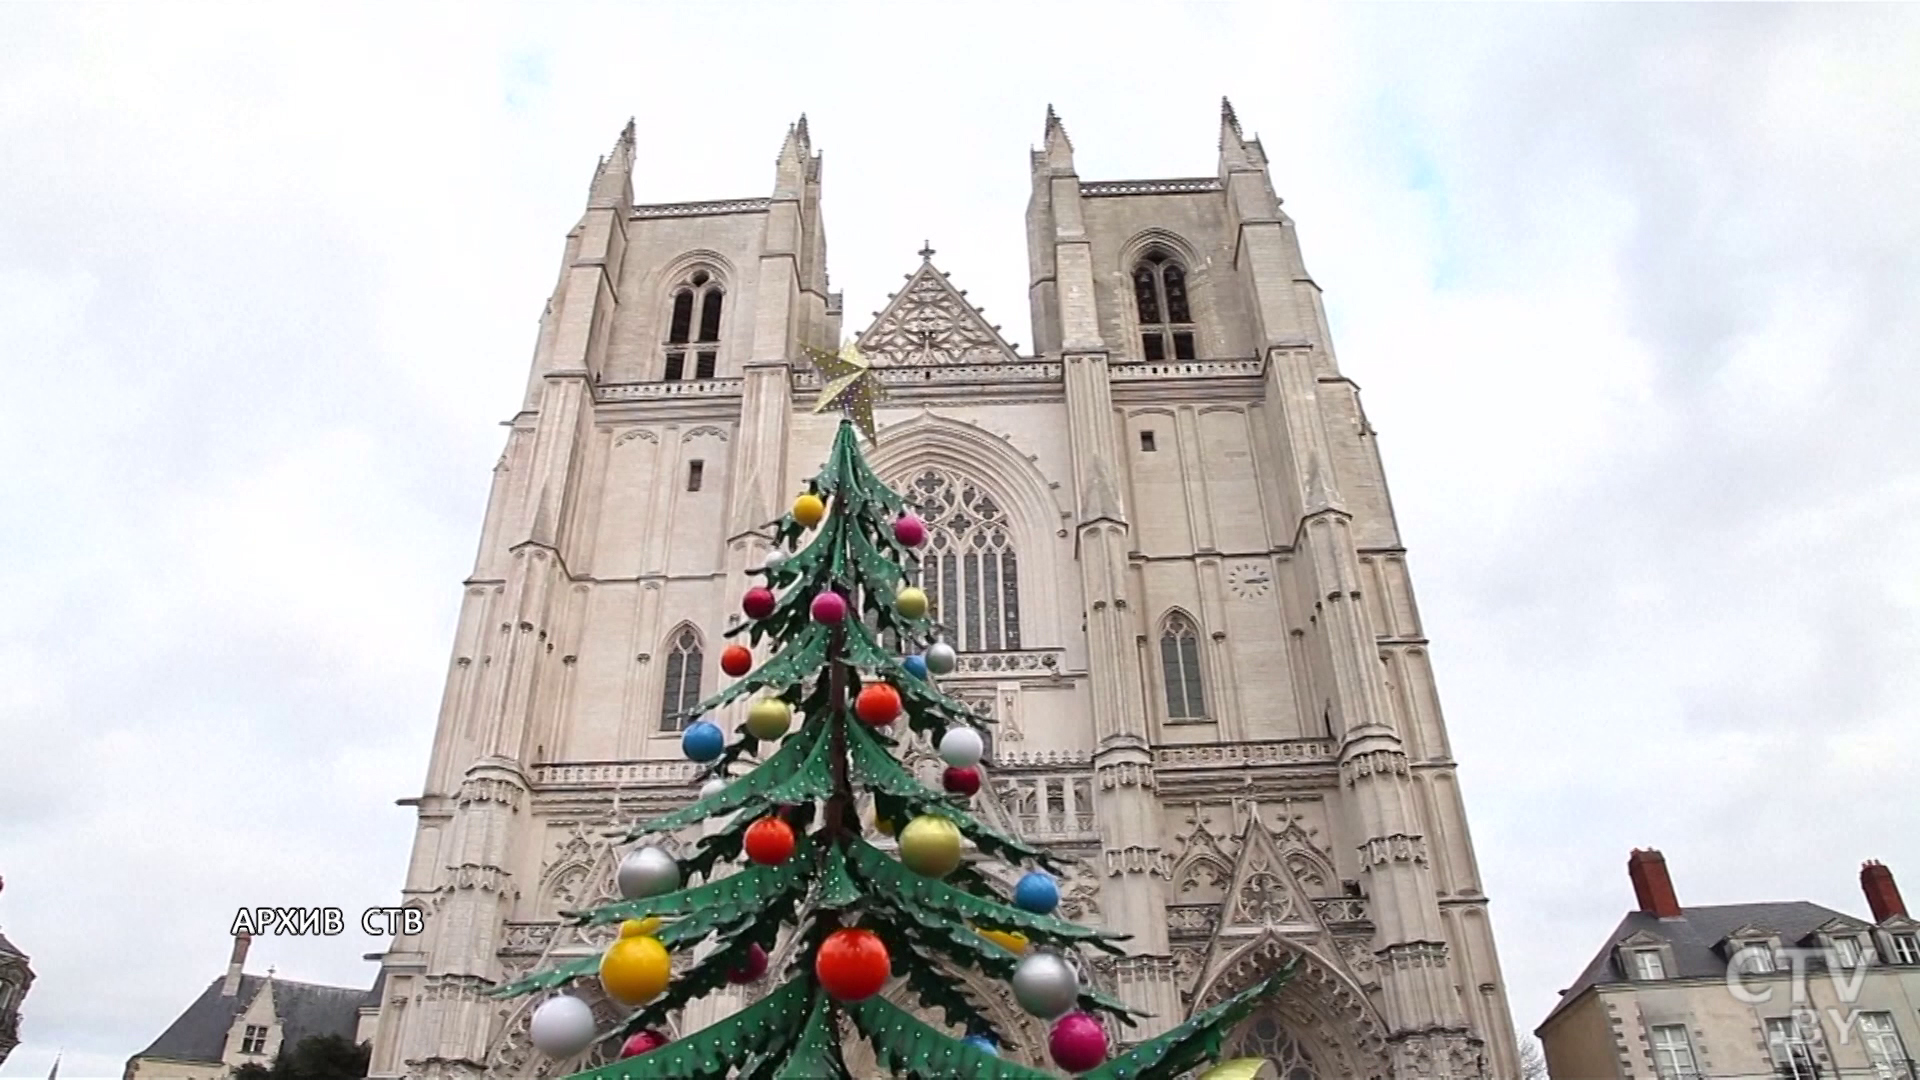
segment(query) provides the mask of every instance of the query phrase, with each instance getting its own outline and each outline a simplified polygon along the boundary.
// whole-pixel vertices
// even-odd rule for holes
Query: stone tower
[[[997,721],[980,813],[1081,860],[1064,887],[1066,914],[1131,934],[1131,955],[1096,965],[1094,978],[1155,1018],[1125,1037],[1151,1035],[1294,955],[1303,974],[1236,1035],[1236,1049],[1276,1059],[1289,1079],[1517,1076],[1512,1026],[1446,732],[1371,427],[1336,363],[1321,303],[1257,139],[1248,139],[1223,101],[1217,175],[1182,180],[1082,181],[1065,127],[1049,108],[1027,215],[1034,353],[1023,356],[934,264],[931,247],[858,339],[891,389],[873,465],[921,506],[933,532],[922,579],[963,658],[945,687]],[[555,913],[614,896],[610,826],[685,804],[692,776],[667,717],[718,689],[712,657],[765,546],[757,535],[824,458],[836,419],[810,413],[818,381],[803,352],[840,341],[841,300],[827,285],[821,166],[802,117],[780,147],[770,196],[663,205],[635,205],[633,124],[599,165],[542,319],[526,394],[499,463],[457,634],[404,895],[428,912],[424,934],[395,938],[384,959],[372,1077],[562,1076],[607,1054],[547,1063],[527,1046],[528,1003],[484,997],[499,981],[596,946]],[[960,974],[1032,1061],[1044,1055],[1043,1034],[993,985]],[[702,1002],[688,1031],[738,1003]]]

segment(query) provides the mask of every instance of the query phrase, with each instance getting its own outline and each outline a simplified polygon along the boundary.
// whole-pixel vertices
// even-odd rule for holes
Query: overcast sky
[[[419,794],[460,594],[505,420],[517,406],[540,312],[597,157],[636,116],[642,202],[766,195],[782,133],[803,109],[823,152],[832,277],[856,330],[933,240],[939,264],[1026,348],[1025,159],[1054,103],[1088,180],[1212,174],[1221,94],[1263,143],[1330,310],[1342,367],[1364,387],[1411,555],[1518,1025],[1530,1031],[1632,902],[1623,863],[1634,845],[1665,850],[1684,904],[1807,898],[1860,916],[1859,862],[1884,859],[1920,902],[1920,625],[1920,64],[1920,10],[1870,7],[1180,8],[976,4],[938,9],[672,6],[503,11],[476,7],[0,6],[0,610],[0,925],[39,972],[5,1076],[41,1076],[64,1047],[63,1077],[115,1077],[224,966],[234,908],[262,904],[371,905],[396,901],[413,823],[392,800]],[[252,970],[364,986],[378,941],[351,936],[257,941]]]

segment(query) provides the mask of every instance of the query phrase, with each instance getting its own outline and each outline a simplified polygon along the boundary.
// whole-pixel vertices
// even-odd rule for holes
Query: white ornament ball
[[[670,892],[679,888],[681,881],[680,869],[673,857],[657,847],[637,848],[624,856],[618,868],[616,878],[618,888],[624,899],[635,900]]]
[[[942,641],[937,641],[926,649],[924,656],[929,672],[935,675],[947,675],[954,671],[957,665],[957,655],[952,646]]]
[[[1051,1020],[1062,1015],[1075,1007],[1080,989],[1078,975],[1059,955],[1049,952],[1032,952],[1019,962],[1012,978],[1012,988],[1016,1000],[1025,1011],[1043,1019]]]
[[[763,564],[766,569],[774,569],[785,563],[791,555],[784,549],[774,549],[767,554]]]
[[[530,1038],[536,1048],[552,1058],[569,1058],[593,1045],[597,1034],[597,1026],[591,1008],[578,997],[563,995],[549,999],[536,1008],[531,1020]]]
[[[714,797],[727,789],[728,781],[724,778],[716,777],[703,784],[699,791],[699,798],[704,799]]]
[[[948,765],[960,768],[970,767],[980,762],[984,753],[984,740],[978,731],[969,727],[954,727],[948,729],[941,738],[938,748],[939,755]]]

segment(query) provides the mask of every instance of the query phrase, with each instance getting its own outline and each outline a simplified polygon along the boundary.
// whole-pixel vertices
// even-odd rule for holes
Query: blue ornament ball
[[[1057,884],[1051,876],[1038,871],[1026,873],[1016,884],[1013,898],[1016,906],[1027,912],[1043,915],[1051,914],[1059,903],[1059,890]]]
[[[902,665],[907,672],[916,678],[923,680],[928,678],[928,669],[924,657],[919,655],[912,655],[905,658]]]
[[[702,720],[689,726],[683,733],[682,748],[686,757],[696,762],[709,762],[719,757],[724,748],[725,736],[718,726],[708,721]]]
[[[962,1042],[985,1054],[998,1057],[999,1053],[998,1047],[993,1039],[985,1035],[975,1034],[964,1037]]]

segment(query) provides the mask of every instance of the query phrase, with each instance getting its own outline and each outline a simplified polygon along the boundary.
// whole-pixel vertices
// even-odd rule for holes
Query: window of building
[[[268,1030],[265,1026],[247,1025],[244,1031],[240,1052],[244,1054],[260,1054],[264,1053],[265,1046]]]
[[[1152,248],[1144,255],[1132,272],[1143,359],[1151,361],[1171,359],[1188,360],[1195,358],[1195,329],[1190,313],[1184,267],[1164,248]]]
[[[1858,1030],[1868,1059],[1877,1077],[1890,1079],[1911,1080],[1907,1055],[1891,1014],[1887,1012],[1866,1012],[1858,1016]]]
[[[681,630],[674,639],[667,653],[662,708],[662,730],[671,732],[684,730],[694,719],[691,713],[699,701],[703,662],[703,654],[697,634],[689,627]]]
[[[973,652],[1020,649],[1020,625],[1017,558],[1008,517],[995,499],[970,480],[937,470],[926,470],[916,474],[906,488],[930,533],[921,565],[921,586],[928,594],[934,619],[950,631],[947,639],[957,650]]]
[[[1651,1045],[1657,1073],[1661,1080],[1693,1080],[1698,1074],[1688,1031],[1685,1025],[1662,1025],[1651,1028]]]
[[[1169,720],[1201,720],[1206,718],[1206,712],[1200,663],[1199,635],[1192,621],[1185,614],[1176,612],[1167,619],[1160,638],[1161,656]]]
[[[1739,945],[1739,950],[1736,954],[1736,966],[1739,971],[1751,974],[1765,974],[1773,972],[1776,968],[1771,948],[1766,942],[1750,942]]]
[[[1155,433],[1149,430],[1140,432],[1140,449],[1144,452],[1155,452],[1157,448],[1155,442]]]
[[[1890,941],[1894,962],[1901,964],[1920,964],[1920,935],[1908,933],[1890,934]]]
[[[678,381],[686,377],[690,357],[695,379],[710,379],[714,377],[721,331],[724,291],[706,270],[697,270],[674,291],[668,329],[664,378],[668,381]],[[698,315],[697,336],[695,322],[696,311]]]
[[[1778,1075],[1786,1080],[1816,1080],[1817,1072],[1811,1049],[1799,1025],[1793,1018],[1773,1018],[1765,1021],[1768,1048]]]
[[[1835,961],[1839,967],[1850,968],[1860,966],[1863,959],[1863,952],[1860,939],[1856,936],[1845,936],[1832,938]]]
[[[1657,948],[1633,951],[1632,959],[1635,978],[1642,980],[1658,980],[1665,978],[1664,965],[1661,953]]]
[[[686,490],[690,492],[697,492],[701,490],[703,481],[704,464],[702,460],[695,459],[689,462],[687,485]]]

